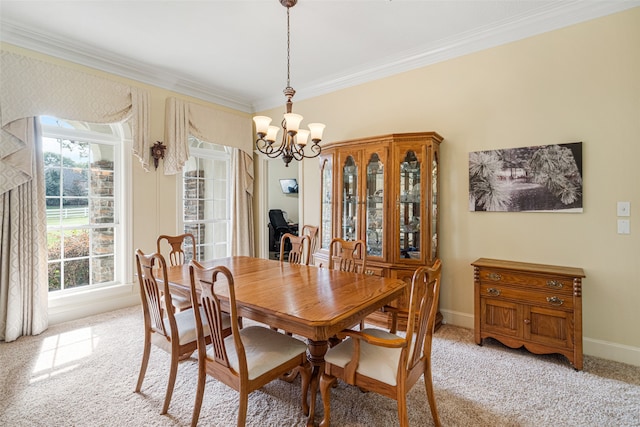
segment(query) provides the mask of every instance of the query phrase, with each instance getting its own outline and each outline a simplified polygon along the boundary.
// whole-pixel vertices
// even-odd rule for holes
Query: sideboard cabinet
[[[385,135],[332,143],[324,146],[320,157],[321,177],[321,200],[320,245],[314,256],[315,265],[327,265],[329,244],[332,238],[339,237],[349,240],[362,240],[366,241],[367,261],[367,273],[402,279],[410,283],[415,269],[423,265],[432,265],[438,255],[438,216],[439,146],[443,138],[434,132],[422,132]],[[392,304],[400,310],[399,328],[406,327],[409,287],[406,295]],[[385,326],[390,325],[387,314],[380,312],[373,315],[367,320]],[[437,323],[442,321],[438,314]]]
[[[484,338],[491,337],[512,348],[524,347],[534,353],[541,354],[558,353],[565,356],[577,371],[583,369],[582,318],[582,280],[585,276],[581,268],[565,267],[481,258],[472,263],[474,270],[475,304],[475,342],[480,345]]]

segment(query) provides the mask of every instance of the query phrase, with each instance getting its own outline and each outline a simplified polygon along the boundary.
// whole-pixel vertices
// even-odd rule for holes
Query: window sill
[[[96,288],[64,295],[50,295],[48,307],[49,325],[53,325],[67,321],[74,320],[88,316],[131,306],[136,305],[140,303],[139,292],[132,282],[128,284],[119,284],[107,287],[100,288]]]

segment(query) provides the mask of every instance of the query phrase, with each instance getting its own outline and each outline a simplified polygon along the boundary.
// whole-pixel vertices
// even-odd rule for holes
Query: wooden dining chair
[[[310,225],[304,225],[301,230],[299,234],[303,236],[309,236],[310,240],[310,260],[308,264],[313,265],[313,258],[314,254],[317,250],[319,231],[319,227]]]
[[[282,263],[286,260],[288,263],[309,265],[310,257],[310,238],[307,236],[297,236],[290,233],[285,233],[281,238],[279,259]]]
[[[206,375],[209,375],[239,392],[238,426],[244,426],[246,422],[248,395],[259,388],[291,371],[299,371],[302,379],[301,394],[303,411],[308,414],[307,392],[311,374],[311,368],[306,356],[307,344],[297,339],[262,326],[250,326],[240,329],[237,322],[238,314],[236,303],[234,279],[230,271],[224,266],[205,268],[196,261],[191,261],[189,268],[190,272],[190,284],[193,306],[202,305],[204,315],[199,311],[194,311],[198,346],[198,376],[196,396],[191,425],[196,427],[204,395]],[[231,320],[231,335],[226,337],[222,333],[223,301],[227,301]],[[214,344],[208,349],[206,345],[208,338]],[[204,327],[208,321],[209,329]]]
[[[330,426],[330,394],[332,386],[338,378],[349,384],[389,397],[397,401],[399,423],[401,427],[408,427],[408,417],[406,396],[418,379],[423,375],[428,401],[435,426],[441,426],[437,410],[432,381],[431,364],[431,345],[440,289],[441,261],[437,260],[432,268],[422,267],[418,268],[412,277],[408,323],[405,338],[379,329],[365,329],[361,331],[345,330],[337,336],[345,340],[328,350],[325,356],[325,368],[320,380],[320,386],[324,409],[324,418],[320,426],[325,427]]]
[[[196,259],[196,241],[194,235],[190,233],[186,233],[175,236],[167,235],[161,235],[157,237],[156,252],[162,254],[162,249],[169,249],[168,258],[170,266],[182,265],[189,261],[191,258]],[[190,308],[191,304],[190,298],[179,295],[174,295],[172,299],[174,310],[181,311]],[[184,251],[188,244],[189,251]],[[187,255],[190,251],[190,256]]]
[[[342,271],[366,274],[366,245],[364,240],[347,241],[341,238],[333,238],[330,244],[329,251],[329,269],[336,269]],[[360,329],[364,329],[365,323],[363,319],[360,323]]]
[[[166,414],[170,403],[177,375],[178,362],[190,356],[197,348],[195,318],[192,308],[175,314],[172,308],[172,296],[169,290],[165,258],[159,253],[145,255],[139,248],[136,252],[136,263],[144,321],[144,346],[142,362],[135,391],[140,393],[148,364],[152,344],[170,354],[171,358],[168,383],[161,414]],[[227,315],[224,325],[230,334],[229,319]],[[162,286],[158,282],[158,278],[162,281]],[[208,330],[205,322],[203,327]]]
[[[341,238],[333,238],[330,244],[329,253],[328,268],[342,271],[360,273],[364,274],[366,271],[366,245],[364,240],[347,241]]]

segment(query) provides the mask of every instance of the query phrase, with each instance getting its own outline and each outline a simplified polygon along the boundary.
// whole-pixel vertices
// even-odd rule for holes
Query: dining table
[[[401,296],[406,286],[404,280],[373,275],[352,273],[247,256],[234,256],[199,262],[205,267],[226,266],[233,274],[238,315],[308,339],[307,357],[312,367],[312,375],[309,387],[310,398],[307,425],[314,426],[315,407],[319,378],[324,366],[324,356],[328,349],[330,341],[340,331],[358,324],[368,315]],[[190,277],[188,264],[166,268],[171,292],[185,296],[190,296]]]

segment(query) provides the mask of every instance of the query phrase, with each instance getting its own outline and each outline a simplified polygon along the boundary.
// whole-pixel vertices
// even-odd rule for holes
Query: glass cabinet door
[[[325,159],[323,159],[321,170],[321,201],[320,248],[328,249],[332,238],[333,228],[333,206],[332,208],[333,196],[332,157],[329,156]]]
[[[399,185],[400,192],[399,197],[399,219],[398,223],[399,229],[399,258],[421,260],[420,214],[422,210],[421,189],[421,164],[414,151],[406,151],[404,158],[401,158],[400,168]]]
[[[353,240],[358,239],[358,209],[358,167],[352,156],[348,156],[343,166],[342,199],[342,238],[346,240]]]
[[[377,153],[373,153],[369,158],[366,169],[366,240],[367,256],[379,257],[383,257],[384,239],[383,227],[385,222],[384,195],[383,191],[385,182],[384,169],[384,165]]]
[[[438,255],[438,235],[437,231],[438,217],[438,161],[437,152],[434,152],[432,163],[431,178],[431,249],[431,262],[434,262]]]

